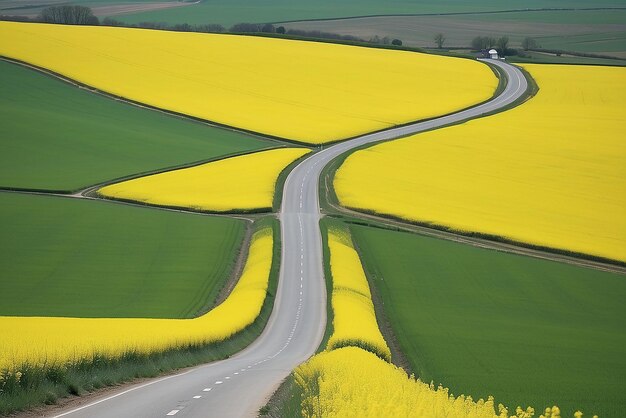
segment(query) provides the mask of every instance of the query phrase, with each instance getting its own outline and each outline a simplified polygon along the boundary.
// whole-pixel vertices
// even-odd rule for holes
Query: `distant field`
[[[626,10],[612,11],[556,11],[440,16],[393,16],[286,23],[286,28],[323,31],[357,36],[367,40],[375,36],[401,39],[405,45],[424,47],[435,47],[433,38],[436,33],[444,33],[446,37],[445,45],[453,47],[469,47],[473,38],[477,36],[509,36],[511,47],[520,47],[522,39],[529,36],[534,38],[544,48],[612,55],[626,57]]]
[[[211,127],[128,105],[90,93],[21,66],[0,61],[0,136],[3,140],[0,155],[0,187],[65,190],[69,191],[128,175],[226,155],[276,146],[276,143],[226,130]]]
[[[618,66],[626,66],[626,61],[622,60],[606,59],[564,55],[560,56],[553,54],[534,52],[529,52],[525,58],[517,57],[510,57],[508,62],[521,63],[555,64],[568,64],[591,65]]]
[[[378,0],[344,0],[340,2],[329,0],[320,0],[313,2],[305,0],[272,0],[261,2],[253,0],[206,0],[196,5],[180,8],[139,13],[123,16],[122,20],[129,22],[154,21],[161,21],[173,23],[217,23],[228,25],[240,22],[274,22],[292,20],[313,19],[388,14],[467,12],[552,7],[615,7],[626,6],[623,0],[604,1],[566,0],[510,0],[506,1],[490,0],[480,0],[476,1],[456,0],[431,1],[427,0],[394,0],[382,2]]]
[[[545,406],[560,405],[564,417],[570,417],[580,408],[586,416],[619,417],[626,406],[626,398],[620,379],[626,372],[626,333],[623,322],[626,312],[622,297],[626,292],[625,276],[497,252],[417,235],[352,225],[353,239],[360,250],[366,270],[382,297],[385,312],[396,336],[416,375],[426,382],[441,383],[450,388],[452,393],[470,395],[475,399],[493,394],[497,401],[513,407],[531,405],[541,412]]]
[[[539,94],[522,105],[499,114],[373,146],[350,155],[337,172],[334,183],[340,203],[348,207],[372,211],[409,220],[447,227],[454,230],[494,235],[525,243],[626,261],[626,149],[623,144],[626,127],[626,69],[613,67],[525,65],[539,85]]]
[[[144,317],[151,318],[187,318],[196,316],[201,310],[211,304],[233,268],[244,234],[245,222],[235,219],[200,216],[66,198],[0,193],[0,286],[3,300],[0,306],[0,316]]]
[[[474,61],[400,51],[386,50],[323,43],[285,40],[257,37],[158,31],[122,28],[51,25],[0,22],[0,36],[8,40],[0,45],[0,53],[50,69],[106,91],[158,107],[272,136],[309,143],[323,143],[455,111],[489,99],[495,91],[497,80],[490,68]]]
[[[194,0],[181,1],[175,0],[81,0],[67,2],[64,0],[27,0],[26,5],[24,0],[0,0],[0,15],[12,15],[34,17],[38,16],[44,8],[57,5],[74,4],[80,4],[91,8],[93,13],[98,17],[111,16],[116,16],[120,14],[135,13],[178,7],[185,7]]]

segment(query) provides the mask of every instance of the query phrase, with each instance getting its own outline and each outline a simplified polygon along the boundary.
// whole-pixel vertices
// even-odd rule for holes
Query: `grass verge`
[[[266,217],[256,221],[254,228],[260,228],[271,225],[273,229],[274,239],[273,257],[267,295],[259,316],[250,326],[223,342],[205,345],[190,345],[183,348],[147,355],[130,352],[118,358],[108,358],[95,354],[92,358],[64,367],[36,367],[25,365],[20,370],[21,376],[3,370],[0,385],[0,414],[6,415],[44,404],[55,404],[59,399],[72,395],[80,395],[105,387],[130,382],[134,379],[153,377],[187,367],[227,358],[245,348],[261,334],[271,313],[276,293],[281,253],[279,222],[273,217]]]

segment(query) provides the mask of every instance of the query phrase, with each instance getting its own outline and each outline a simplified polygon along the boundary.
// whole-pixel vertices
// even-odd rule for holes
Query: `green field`
[[[435,47],[433,36],[437,33],[444,33],[446,40],[444,46],[455,47],[469,47],[473,38],[477,36],[510,37],[510,47],[519,48],[524,37],[533,37],[543,48],[621,56],[626,57],[626,10],[614,10],[610,11],[553,11],[441,16],[395,16],[286,23],[287,28],[322,31],[356,36],[366,40],[375,36],[401,39],[405,45],[421,47]]]
[[[626,66],[626,61],[624,60],[604,59],[562,55],[564,56],[557,56],[554,54],[532,52],[527,54],[527,57],[508,57],[509,62],[520,63],[554,64],[565,64],[588,65],[620,66]]]
[[[24,67],[0,61],[0,136],[3,145],[0,154],[0,187],[58,190],[68,191],[137,173],[254,150],[277,146],[277,143],[223,129],[211,127],[179,118],[125,104],[88,92]]]
[[[470,2],[466,0],[445,0],[441,1],[423,0],[393,0],[383,2],[379,0],[344,0],[340,2],[329,0],[319,0],[314,2],[305,0],[270,0],[261,2],[257,0],[205,0],[197,5],[118,16],[116,18],[127,22],[136,23],[148,21],[175,23],[219,23],[227,26],[240,22],[275,22],[295,20],[346,17],[372,15],[466,12],[557,7],[617,7],[626,6],[626,2],[617,0],[609,1],[561,0],[510,0],[506,1],[490,0],[481,0]]]
[[[0,315],[27,316],[122,317],[183,318],[193,317],[213,303],[218,292],[231,273],[245,232],[245,222],[229,218],[194,215],[101,202],[58,197],[39,196],[0,192],[0,293],[2,297]]]
[[[567,418],[579,407],[589,417],[596,413],[605,418],[621,416],[626,407],[626,397],[622,380],[626,372],[626,304],[626,277],[620,275],[483,249],[413,234],[353,225],[351,230],[368,274],[382,298],[384,309],[402,349],[417,376],[427,382],[443,383],[455,394],[471,394],[475,399],[492,394],[500,402],[511,407],[531,405],[539,411],[546,406],[559,405]]]

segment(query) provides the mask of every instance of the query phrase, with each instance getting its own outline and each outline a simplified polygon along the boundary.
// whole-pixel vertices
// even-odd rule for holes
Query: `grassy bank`
[[[626,405],[626,399],[620,389],[619,377],[626,372],[625,352],[626,338],[621,320],[626,313],[620,299],[626,290],[623,276],[487,250],[417,235],[353,225],[351,230],[367,271],[382,297],[384,309],[402,348],[417,376],[424,380],[445,384],[454,393],[471,394],[474,398],[494,395],[497,401],[509,405],[527,404],[538,408],[555,404],[561,406],[564,416],[570,416],[578,408],[589,414],[596,413],[606,417],[617,416]]]
[[[105,387],[132,381],[133,379],[153,377],[182,368],[226,358],[246,347],[260,335],[271,313],[276,292],[280,261],[280,233],[277,219],[266,217],[256,222],[255,230],[271,225],[274,232],[274,246],[268,291],[259,316],[250,326],[227,340],[219,343],[206,345],[192,345],[175,350],[146,355],[129,352],[118,358],[107,358],[96,354],[90,359],[62,367],[23,367],[19,378],[5,371],[1,371],[3,379],[0,379],[0,415],[22,410],[44,404],[54,404],[61,398],[71,395],[78,395]]]

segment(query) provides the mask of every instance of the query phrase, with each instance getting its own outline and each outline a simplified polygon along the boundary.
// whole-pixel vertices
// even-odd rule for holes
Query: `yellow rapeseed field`
[[[332,351],[328,351],[317,355],[297,368],[294,372],[295,381],[302,390],[302,416],[309,418],[344,418],[355,417],[364,418],[395,417],[430,418],[532,418],[535,414],[533,408],[510,410],[499,404],[496,412],[493,398],[475,401],[469,396],[451,396],[446,388],[433,386],[407,375],[405,371],[384,361],[371,353],[356,347],[345,347]],[[546,413],[539,418],[561,418],[559,407],[546,408]],[[576,417],[580,418],[583,414],[577,413]]]
[[[358,255],[354,248],[348,231],[335,229],[328,232],[328,241],[330,252],[330,262],[333,285],[331,300],[333,312],[333,331],[326,348],[330,350],[346,346],[358,346],[369,350],[387,361],[391,361],[391,353],[379,329],[371,297],[369,286]]]
[[[151,353],[189,345],[222,341],[248,326],[257,318],[266,297],[273,250],[272,228],[264,228],[254,233],[249,253],[241,278],[226,300],[203,316],[192,319],[122,319],[39,317],[0,317],[0,369],[18,370],[24,364],[42,366],[62,365],[84,359],[90,359],[94,354],[116,357],[126,352]]]
[[[271,208],[277,179],[281,171],[293,161],[309,152],[307,148],[280,148],[224,159],[188,168],[151,175],[106,186],[97,191],[101,195],[114,198],[139,201],[163,206],[186,207],[201,210],[217,211],[248,210],[263,208]]]
[[[161,108],[269,135],[311,143],[322,143],[454,111],[488,99],[495,91],[497,79],[488,67],[475,61],[408,52],[248,36],[188,33],[121,28],[0,22],[0,54],[46,68],[104,91]]]
[[[375,146],[355,153],[346,160],[336,175],[335,186],[341,204],[348,207],[370,210],[411,220],[446,226],[460,231],[472,231],[500,236],[517,241],[626,261],[626,69],[614,67],[542,65],[524,65],[541,87],[536,97],[516,108],[497,115]]]

